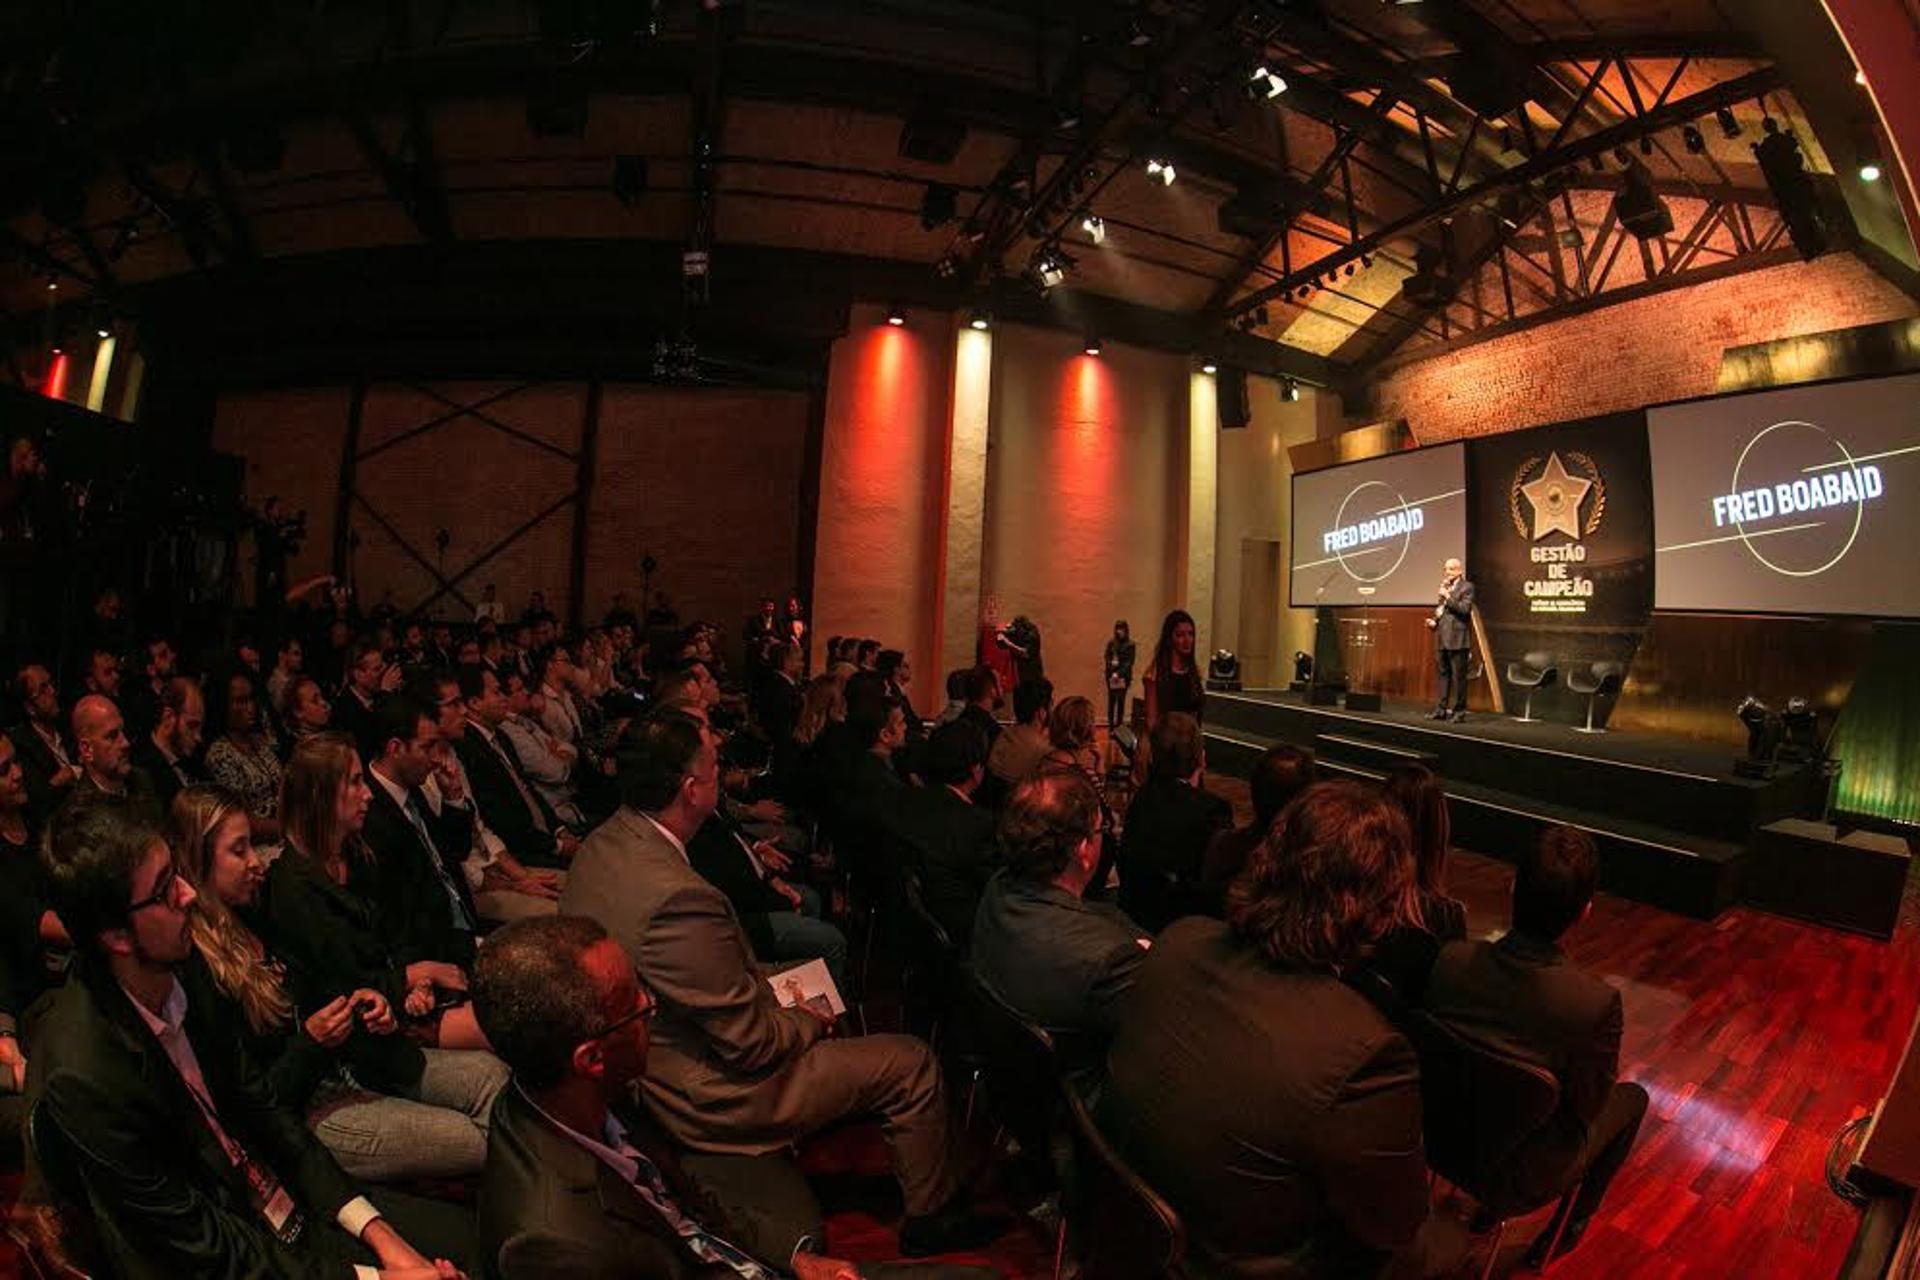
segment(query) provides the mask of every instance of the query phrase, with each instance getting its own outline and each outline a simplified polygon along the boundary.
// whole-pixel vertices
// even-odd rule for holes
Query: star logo
[[[1552,452],[1539,478],[1518,486],[1532,508],[1533,516],[1531,539],[1537,541],[1551,533],[1560,532],[1575,540],[1581,537],[1580,508],[1595,482],[1574,475],[1567,470],[1558,452]]]

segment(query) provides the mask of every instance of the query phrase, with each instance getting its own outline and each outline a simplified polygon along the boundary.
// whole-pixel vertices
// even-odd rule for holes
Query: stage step
[[[1548,825],[1568,823],[1594,835],[1602,860],[1602,887],[1609,892],[1697,918],[1712,918],[1739,898],[1743,844],[1671,829],[1630,817],[1559,805],[1480,784],[1447,781],[1454,842],[1460,847],[1510,862]],[[1320,734],[1315,737],[1316,756],[1324,774],[1377,780],[1394,764],[1418,760],[1433,767],[1432,758],[1420,759],[1423,753],[1347,735]],[[1244,777],[1257,757],[1278,739],[1240,729],[1206,729],[1209,768]]]

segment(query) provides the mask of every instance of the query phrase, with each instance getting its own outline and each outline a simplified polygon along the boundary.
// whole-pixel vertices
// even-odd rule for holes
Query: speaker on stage
[[[1216,375],[1216,400],[1219,428],[1224,429],[1239,429],[1247,427],[1251,421],[1246,372],[1242,369],[1220,365]]]

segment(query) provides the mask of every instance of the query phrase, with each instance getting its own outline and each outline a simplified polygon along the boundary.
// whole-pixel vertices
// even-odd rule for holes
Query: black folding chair
[[[1069,1189],[1063,1203],[1063,1240],[1070,1235],[1084,1276],[1110,1280],[1177,1280],[1182,1276],[1187,1234],[1178,1212],[1143,1179],[1105,1140],[1076,1092],[1063,1089],[1072,1162],[1071,1172],[1062,1179]],[[1055,1276],[1061,1273],[1057,1246]]]
[[[1018,1012],[969,968],[965,972],[974,1029],[979,1038],[988,1110],[997,1125],[1018,1143],[1023,1153],[1047,1168],[1055,1122],[1061,1111],[1064,1089],[1056,1067],[1052,1036]],[[969,1094],[968,1115],[971,1119],[973,1095]]]
[[[1481,1280],[1490,1277],[1511,1220],[1539,1208],[1544,1201],[1528,1203],[1514,1199],[1499,1184],[1498,1176],[1525,1143],[1553,1117],[1560,1103],[1560,1085],[1551,1072],[1479,1045],[1428,1014],[1413,1012],[1402,1023],[1414,1044],[1420,1065],[1426,1155],[1431,1171],[1471,1195],[1496,1223]],[[1581,1180],[1561,1188],[1553,1222],[1556,1246]]]

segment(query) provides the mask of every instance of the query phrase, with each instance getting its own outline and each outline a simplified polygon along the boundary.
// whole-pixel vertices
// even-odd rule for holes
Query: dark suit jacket
[[[494,830],[517,860],[531,865],[554,866],[560,863],[554,833],[560,824],[524,774],[519,775],[548,829],[542,831],[534,813],[509,770],[519,767],[507,738],[496,731],[493,739],[501,751],[495,752],[471,723],[464,734],[454,742],[455,751],[464,766],[474,802],[489,829]]]
[[[238,1008],[216,998],[196,960],[178,972],[189,1001],[185,1027],[223,1129],[280,1178],[306,1219],[305,1233],[293,1248],[280,1243],[256,1208],[245,1181],[217,1142],[169,1057],[103,965],[84,959],[54,1002],[30,1065],[37,1104],[59,1133],[102,1247],[119,1275],[139,1280],[179,1277],[349,1277],[348,1240],[333,1223],[338,1211],[358,1192],[297,1114],[277,1103],[258,1068],[241,1048],[232,1022]]]
[[[1129,806],[1119,857],[1121,880],[1119,903],[1131,918],[1155,933],[1182,915],[1208,912],[1216,896],[1202,887],[1201,874],[1205,852],[1216,834],[1231,827],[1232,807],[1220,797],[1173,777],[1155,776],[1144,785]]]
[[[480,920],[461,863],[472,841],[472,811],[445,804],[437,816],[420,800],[434,848],[424,845],[417,829],[380,783],[368,776],[371,799],[362,835],[375,857],[352,863],[348,885],[372,903],[377,920],[403,962],[434,959],[470,968],[474,955],[474,932],[459,925],[440,875],[442,867],[453,882],[471,922]]]
[[[384,929],[373,902],[352,888],[335,884],[315,862],[290,846],[269,867],[259,916],[268,947],[287,967],[296,1003],[306,1011],[362,986],[381,992],[398,1011],[408,990],[404,971],[408,961],[402,954],[399,940]]]
[[[981,979],[1021,1013],[1055,1034],[1057,1051],[1069,1072],[1095,1071],[1103,1060],[1107,1043],[1121,1024],[1125,1002],[1148,951],[1139,944],[1146,933],[1112,905],[1086,902],[1051,884],[1036,884],[1004,872],[994,877],[979,905],[970,960]]]
[[[1002,729],[1001,724],[991,713],[981,708],[976,704],[968,703],[957,719],[972,724],[980,730],[989,749]]]
[[[1471,616],[1475,595],[1474,584],[1463,576],[1449,590],[1445,598],[1438,603],[1439,612],[1435,627],[1437,648],[1459,650],[1470,649],[1472,645]]]
[[[50,780],[60,766],[52,751],[31,725],[23,722],[6,730],[21,763],[28,793],[28,810],[35,828],[39,829],[71,788],[55,789]],[[74,759],[78,752],[71,747],[68,734],[63,730],[60,735],[63,744],[68,744],[68,759]]]
[[[1099,1110],[1102,1129],[1143,1176],[1181,1212],[1204,1275],[1340,1280],[1376,1274],[1385,1255],[1412,1243],[1428,1211],[1418,1068],[1411,1046],[1366,999],[1326,973],[1279,968],[1236,941],[1221,922],[1186,918],[1162,932],[1140,969],[1108,1058],[1108,1075]]]
[[[767,739],[776,746],[790,741],[802,707],[803,695],[801,688],[776,671],[767,671],[757,684],[754,712]]]
[[[770,886],[740,842],[738,829],[719,811],[706,820],[687,848],[691,867],[727,897],[754,947],[755,953],[763,959],[771,959],[774,938],[767,914],[794,910],[791,903]]]
[[[1551,1071],[1562,1085],[1559,1113],[1511,1161],[1512,1188],[1521,1191],[1557,1185],[1554,1180],[1578,1155],[1617,1078],[1623,1022],[1622,1001],[1618,990],[1567,960],[1556,946],[1512,931],[1496,943],[1461,941],[1442,947],[1427,986],[1426,1007],[1431,1014],[1472,1041]]]
[[[144,734],[132,745],[131,756],[134,765],[151,779],[155,798],[161,807],[163,813],[169,810],[175,796],[186,786],[209,781],[206,771],[195,759],[180,759],[170,765],[153,741],[151,734]]]
[[[536,1111],[516,1085],[501,1092],[494,1106],[479,1203],[483,1259],[480,1274],[490,1280],[548,1280],[560,1276],[610,1280],[732,1280],[735,1273],[724,1267],[710,1267],[695,1258],[665,1218],[618,1173]],[[783,1271],[802,1237],[820,1238],[819,1211],[804,1183],[780,1156],[700,1158],[703,1170],[722,1164],[747,1189],[751,1211],[732,1211],[723,1203],[740,1197],[712,1194],[689,1175],[652,1122],[639,1112],[621,1116],[629,1143],[654,1163],[682,1209],[720,1237]]]
[[[965,950],[972,934],[981,897],[1000,862],[997,845],[995,819],[991,812],[967,801],[942,784],[902,792],[893,810],[893,827],[912,870],[919,876],[924,906],[947,931],[952,941]]]

